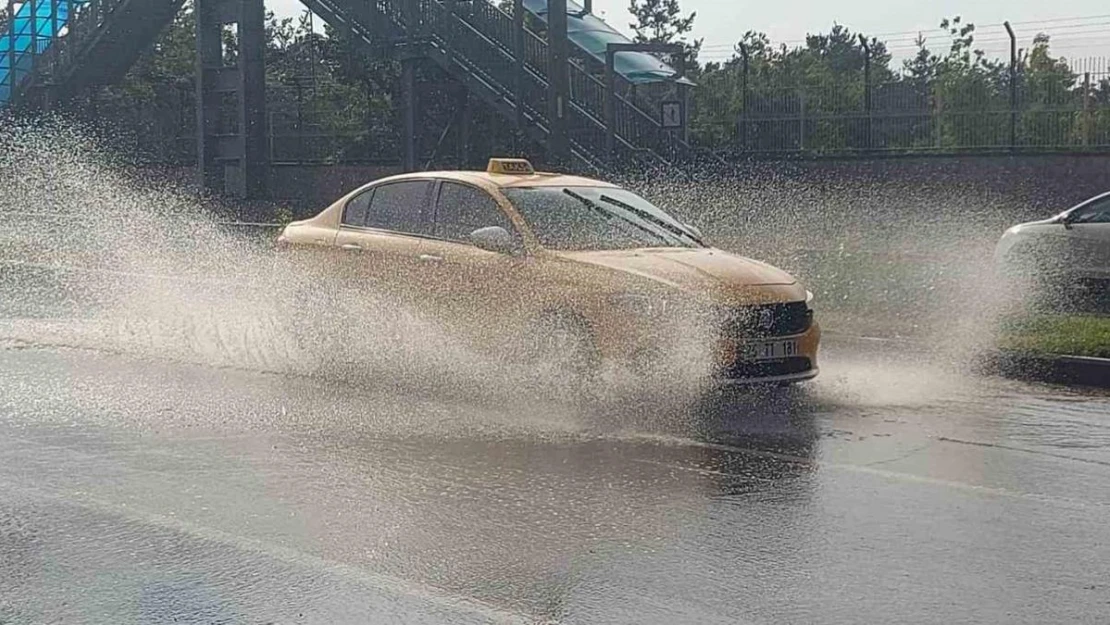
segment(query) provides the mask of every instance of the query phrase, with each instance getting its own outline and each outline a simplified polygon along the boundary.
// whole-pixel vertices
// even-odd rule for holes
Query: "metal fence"
[[[376,163],[397,161],[400,153],[400,139],[392,110],[370,103],[371,97],[351,98],[350,86],[317,82],[312,84],[270,84],[267,88],[267,142],[269,162],[280,164]],[[102,90],[78,103],[78,116],[101,128],[106,142],[139,162],[155,164],[192,164],[196,162],[196,101],[194,85],[165,83],[151,86],[139,93],[121,89]]]
[[[1110,59],[1095,59],[1071,65],[1070,78],[1048,80],[1020,73],[1012,88],[1006,80],[948,80],[943,76],[925,82],[902,78],[866,85],[863,75],[834,83],[787,86],[746,81],[738,71],[702,74],[693,95],[690,136],[695,145],[729,155],[756,154],[793,154],[830,155],[877,152],[896,153],[983,151],[1110,151]],[[353,85],[314,81],[269,84],[267,101],[269,156],[274,163],[377,163],[397,161],[401,148],[400,126],[387,94],[360,93]],[[156,85],[142,94],[108,90],[88,100],[86,117],[112,126],[120,146],[145,162],[192,163],[196,155],[194,86],[190,83]]]
[[[967,75],[917,80],[907,77],[868,84],[863,74],[833,83],[780,86],[745,77],[738,65],[703,75],[695,92],[691,123],[693,140],[702,147],[724,151],[764,153],[840,153],[882,151],[915,151],[1028,150],[1055,151],[1110,150],[1110,59],[1093,59],[1070,63],[1070,75],[1017,72],[1013,82],[1005,72],[1001,77]]]

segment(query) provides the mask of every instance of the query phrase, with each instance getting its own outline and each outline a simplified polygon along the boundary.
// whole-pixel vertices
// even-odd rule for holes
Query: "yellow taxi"
[[[640,196],[614,184],[576,176],[535,172],[528,160],[492,158],[486,171],[423,172],[381,179],[353,191],[311,219],[289,223],[278,240],[284,249],[326,251],[380,289],[432,314],[481,347],[507,359],[549,358],[575,374],[592,371],[607,362],[633,365],[633,371],[666,359],[679,336],[705,346],[705,377],[718,384],[791,383],[816,377],[820,329],[814,318],[812,295],[792,276],[776,267],[711,247],[696,228],[684,224]]]

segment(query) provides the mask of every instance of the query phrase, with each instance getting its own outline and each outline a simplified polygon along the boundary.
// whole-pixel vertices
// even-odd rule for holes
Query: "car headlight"
[[[805,302],[807,310],[812,311],[814,310],[814,294],[807,290],[806,293],[806,298]]]
[[[666,300],[660,298],[642,294],[632,293],[623,293],[612,296],[612,304],[635,315],[643,317],[659,317],[666,313],[667,309],[667,304]]]

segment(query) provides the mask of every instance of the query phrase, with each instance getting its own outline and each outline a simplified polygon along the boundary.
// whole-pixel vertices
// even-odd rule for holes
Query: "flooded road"
[[[981,269],[1001,224],[970,226],[963,203],[946,237],[910,229],[911,220],[876,220],[853,203],[839,205],[863,224],[898,223],[893,252],[910,239],[943,257],[899,262],[840,248],[805,255],[798,242],[766,244],[792,257],[777,259],[818,292],[818,313],[827,330],[917,337],[917,344],[828,337],[818,380],[793,391],[738,393],[695,400],[665,388],[641,395],[621,385],[587,408],[536,400],[516,371],[460,347],[443,325],[380,296],[361,278],[347,280],[276,260],[268,239],[228,232],[192,194],[126,178],[80,141],[26,130],[0,141],[0,175],[11,187],[0,199],[0,554],[0,625],[43,623],[951,623],[1110,623],[1110,394],[975,377],[961,365],[992,344],[996,303],[983,295],[993,278]],[[752,239],[794,223],[844,229],[842,219],[809,219],[825,202],[788,202],[808,219],[764,207],[737,211],[731,189],[721,187],[717,230],[732,228]]]
[[[1110,396],[966,376],[921,364],[920,359],[835,344],[827,352],[822,379],[798,392],[730,396],[690,406],[616,404],[576,413],[554,407],[493,405],[311,378],[197,366],[119,354],[8,341],[0,352],[0,622],[231,623],[436,622],[698,623],[1023,622],[1105,622],[1110,608]]]

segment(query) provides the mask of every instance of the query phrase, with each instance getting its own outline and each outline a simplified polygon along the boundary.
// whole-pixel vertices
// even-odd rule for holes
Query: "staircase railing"
[[[548,133],[547,104],[547,43],[535,33],[525,30],[518,62],[512,17],[485,0],[462,3],[440,0],[422,0],[415,6],[404,0],[302,0],[310,8],[322,10],[326,19],[329,14],[369,42],[390,35],[395,43],[409,39],[421,45],[442,65],[465,74],[470,86],[483,91],[486,98],[507,115],[519,114],[524,118],[526,129],[542,141]],[[611,156],[606,153],[607,135],[604,117],[605,89],[603,81],[571,61],[569,104],[567,111],[568,138],[573,152],[596,167]],[[641,159],[646,152],[657,157],[674,140],[658,122],[623,98],[617,98],[615,122],[618,147],[624,154],[635,153]]]
[[[569,65],[570,89],[570,100],[583,118],[570,121],[571,133],[579,135],[578,140],[600,154],[605,148],[606,137],[605,102],[607,93],[604,81],[587,69],[592,66],[571,61]],[[613,122],[618,140],[627,148],[645,149],[658,153],[671,152],[675,137],[663,128],[661,122],[620,95],[615,98],[615,118]],[[511,55],[515,53],[513,43],[514,24],[511,16],[486,0],[475,0],[464,18],[467,23],[493,41]],[[537,75],[546,87],[548,76],[546,40],[526,28],[523,49],[523,61],[526,67]],[[618,87],[629,84],[618,76]]]

